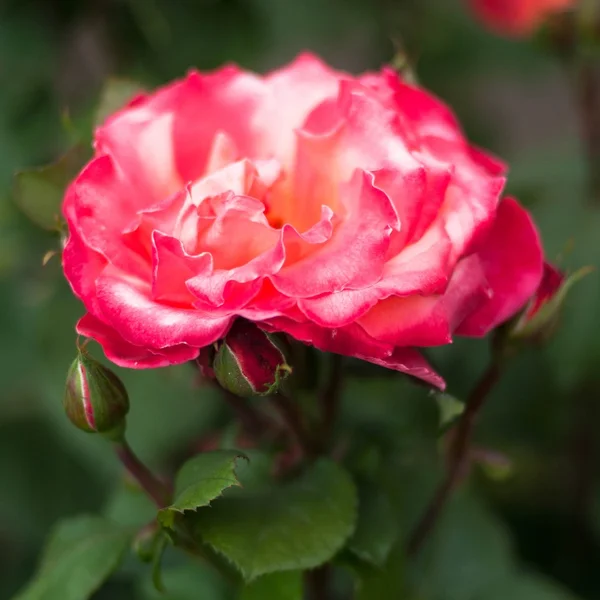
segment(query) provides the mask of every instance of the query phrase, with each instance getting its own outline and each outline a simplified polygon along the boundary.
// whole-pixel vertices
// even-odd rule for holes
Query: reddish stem
[[[155,476],[140,460],[134,453],[128,443],[124,440],[115,443],[115,449],[118,457],[125,468],[128,472],[160,509],[169,505],[171,501],[171,493],[168,487]]]
[[[447,473],[437,489],[425,512],[413,531],[409,539],[407,551],[410,556],[416,555],[434,528],[454,490],[461,483],[468,471],[470,466],[469,453],[473,430],[478,415],[489,393],[496,383],[500,374],[500,361],[494,360],[483,375],[469,397],[466,408],[455,430],[450,431],[450,444]]]

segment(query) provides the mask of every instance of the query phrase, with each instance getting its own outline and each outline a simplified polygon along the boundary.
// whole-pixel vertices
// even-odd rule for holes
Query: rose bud
[[[568,277],[550,264],[545,262],[542,280],[536,292],[521,315],[517,318],[514,325],[510,331],[510,337],[521,340],[536,342],[544,342],[553,334],[557,326],[563,304],[569,291],[574,284],[592,271],[588,266],[580,269]]]
[[[67,377],[63,406],[68,417],[75,426],[84,431],[102,433],[112,431],[124,424],[125,417],[129,410],[129,401],[127,392],[121,380],[110,370],[81,350],[70,367]]]
[[[275,336],[264,331],[249,321],[238,319],[234,323],[229,332],[223,340],[216,354],[213,366],[216,377],[221,386],[234,394],[242,397],[263,396],[276,392],[283,380],[291,373],[282,344]]]
[[[215,374],[213,368],[213,364],[216,351],[213,345],[201,348],[198,356],[195,361],[201,376],[206,379],[215,379]]]

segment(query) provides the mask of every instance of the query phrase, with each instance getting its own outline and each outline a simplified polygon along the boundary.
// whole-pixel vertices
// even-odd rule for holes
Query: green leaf
[[[355,533],[349,543],[349,549],[361,559],[376,566],[383,566],[399,534],[399,523],[396,512],[387,493],[371,483],[363,483],[359,488],[359,498],[358,519]]]
[[[212,600],[231,600],[233,596],[226,581],[213,569],[202,563],[196,562],[192,564],[188,564],[164,569],[162,575],[165,591],[161,592],[156,589],[148,577],[143,577],[136,598],[143,600],[197,600],[201,599]]]
[[[439,421],[440,429],[445,430],[452,426],[464,411],[466,406],[465,403],[446,393],[435,393],[434,395],[439,411]]]
[[[80,516],[64,521],[58,525],[48,543],[35,578],[14,600],[83,600],[88,598],[119,565],[130,543],[133,532],[101,517],[91,516]]]
[[[111,78],[105,84],[101,93],[100,98],[95,117],[95,123],[98,127],[111,115],[123,107],[136,95],[143,91],[143,87],[140,83],[133,80],[122,78]]]
[[[354,530],[356,521],[357,493],[350,476],[338,464],[322,458],[297,479],[282,486],[258,489],[233,490],[211,508],[198,511],[191,523],[194,533],[228,559],[239,569],[246,580],[251,580],[261,575],[278,571],[314,568],[331,559],[343,546]]]
[[[165,527],[173,527],[176,514],[206,506],[213,500],[221,495],[224,489],[233,486],[239,486],[240,484],[235,472],[237,460],[241,458],[248,460],[246,456],[235,450],[220,450],[201,454],[192,458],[183,465],[176,477],[175,494],[175,500],[170,506],[160,510],[158,514],[158,521]]]
[[[356,600],[374,600],[407,599],[405,587],[404,562],[405,550],[403,544],[399,543],[393,549],[382,568],[377,568],[362,564],[357,569]]]
[[[47,230],[60,230],[60,217],[62,200],[67,186],[84,164],[88,156],[88,152],[82,145],[76,145],[54,163],[38,168],[25,170],[17,173],[14,179],[13,197],[16,205],[35,225]]]
[[[261,576],[244,587],[240,596],[240,600],[302,600],[303,596],[303,585],[302,572],[298,571],[286,571]]]

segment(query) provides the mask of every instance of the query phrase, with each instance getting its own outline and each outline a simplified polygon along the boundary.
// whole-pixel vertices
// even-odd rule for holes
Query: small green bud
[[[262,396],[274,393],[278,390],[282,382],[288,377],[292,370],[288,364],[282,342],[274,335],[267,333],[251,322],[239,318],[234,323],[229,332],[220,344],[215,357],[213,365],[215,376],[222,387],[236,395],[243,397]]]
[[[567,296],[573,285],[593,271],[591,267],[583,267],[568,277],[547,262],[544,266],[543,277],[538,289],[523,312],[509,325],[509,334],[512,339],[536,343],[542,343],[548,340],[555,331]]]
[[[63,405],[66,413],[71,422],[80,429],[87,432],[107,433],[118,429],[122,429],[126,415],[129,410],[129,401],[127,392],[122,382],[113,372],[91,357],[84,351],[80,351],[77,357],[72,364],[68,372]]]

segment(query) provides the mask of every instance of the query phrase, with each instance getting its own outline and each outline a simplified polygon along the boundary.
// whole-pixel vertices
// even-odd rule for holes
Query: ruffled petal
[[[375,285],[365,289],[355,290],[344,290],[327,294],[314,298],[298,299],[298,306],[304,315],[319,326],[333,328],[343,327],[355,321],[363,315],[378,302],[382,295],[380,291]]]
[[[398,135],[413,145],[415,155],[425,166],[429,176],[438,172],[437,181],[431,181],[431,186],[447,188],[441,203],[439,192],[434,195],[428,194],[426,200],[420,206],[423,217],[413,239],[425,230],[434,217],[443,221],[455,248],[453,257],[457,259],[471,252],[487,233],[492,223],[504,184],[504,165],[496,159],[470,146],[451,110],[434,96],[419,88],[406,83],[392,69],[384,69],[381,75],[371,75],[363,81],[375,91],[382,102],[396,114],[395,124]],[[444,171],[452,173],[450,182],[444,181]]]
[[[358,325],[354,323],[342,328],[333,329],[320,327],[308,320],[297,320],[287,317],[281,317],[267,320],[259,325],[267,330],[287,333],[297,340],[314,346],[323,351],[328,351],[349,356],[365,355],[382,358],[391,356],[394,350],[392,345],[374,339]]]
[[[457,332],[463,335],[479,337],[485,334],[515,314],[535,292],[541,280],[543,272],[543,253],[539,235],[528,213],[513,198],[505,198],[500,205],[491,231],[484,245],[478,253],[486,278],[492,291],[492,296],[483,305],[463,322]]]
[[[376,340],[369,336],[367,332],[355,323],[339,329],[332,329],[322,328],[308,321],[300,322],[290,319],[282,318],[271,320],[261,326],[270,331],[282,331],[303,342],[310,344],[323,351],[332,352],[364,360],[414,376],[443,389],[445,384],[442,378],[438,376],[419,353],[411,348],[395,348],[388,344]]]
[[[445,390],[446,384],[443,378],[437,374],[421,354],[416,350],[412,348],[396,348],[391,356],[383,358],[377,358],[357,355],[356,357],[386,368],[395,370],[420,379],[441,390]]]
[[[187,280],[186,285],[197,300],[194,306],[209,312],[216,308],[221,308],[229,312],[243,308],[260,290],[264,279],[270,275],[279,271],[285,260],[285,253],[281,236],[271,247],[266,249],[243,265],[229,269],[216,269],[211,273],[203,273]],[[236,241],[241,242],[248,238],[248,245],[261,239],[263,243],[269,239],[264,236],[264,229],[257,225],[253,226],[247,222],[243,224],[245,235]]]
[[[131,344],[122,338],[116,330],[89,314],[87,314],[79,320],[75,330],[81,335],[94,339],[101,345],[107,358],[116,364],[122,367],[137,369],[164,367],[187,362],[196,358],[200,350],[184,344],[168,347],[162,350],[151,351],[147,348]]]
[[[269,74],[264,80],[269,91],[268,100],[261,108],[257,120],[261,125],[264,148],[261,153],[264,155],[273,154],[288,165],[292,165],[296,139],[295,130],[303,125],[315,107],[328,98],[336,98],[340,80],[349,76],[332,69],[313,54],[303,53],[288,65]]]
[[[289,65],[262,78],[232,66],[226,67],[205,76],[193,71],[184,82],[180,83],[173,128],[175,163],[183,181],[192,181],[203,175],[211,153],[212,141],[218,133],[227,135],[237,149],[238,155],[253,158],[267,158],[276,157],[288,165],[292,162],[295,140],[294,129],[300,127],[313,107],[325,98],[336,93],[340,75],[313,56],[306,54],[299,57]]]
[[[123,234],[136,216],[135,203],[132,199],[133,193],[129,185],[123,180],[110,157],[101,156],[92,160],[68,188],[63,206],[63,210],[71,232],[76,230],[83,244],[100,254],[109,262],[137,276],[146,277],[150,274],[151,266],[150,261],[126,243]]]
[[[348,288],[360,288],[368,286],[379,279],[385,262],[391,229],[391,225],[397,218],[387,195],[373,186],[373,176],[365,172],[357,171],[344,192],[346,214],[334,231],[331,239],[315,253],[306,256],[292,264],[286,263],[279,273],[270,278],[276,288],[286,295],[298,298],[304,298],[337,291]]]
[[[490,292],[484,275],[484,271],[477,256],[471,256],[461,261],[455,270],[447,289],[443,295],[424,297],[420,296],[392,297],[380,302],[357,322],[374,338],[398,346],[436,346],[452,342],[452,334],[471,313],[478,308],[489,298]]]
[[[181,242],[177,239],[154,230],[152,235],[153,263],[152,298],[156,301],[174,305],[191,307],[195,299],[186,286],[186,281],[199,274],[212,272],[213,266],[212,256],[207,252],[197,255],[190,255],[185,252]]]
[[[453,245],[443,226],[431,229],[417,241],[404,248],[398,255],[386,262],[381,279],[375,286],[381,291],[381,299],[392,295],[399,296],[404,296],[412,294],[427,295],[443,293],[452,275],[455,264],[453,257]]]
[[[407,247],[397,256],[386,263],[380,280],[365,288],[354,290],[344,290],[311,298],[303,298],[298,301],[298,306],[306,316],[325,327],[342,327],[361,317],[381,300],[394,296],[407,296],[416,295],[420,298],[427,295],[444,293],[452,274],[454,265],[450,263],[452,245],[444,229],[432,229],[417,242]]]
[[[231,317],[210,318],[194,309],[179,308],[158,303],[151,299],[151,286],[118,273],[109,273],[105,272],[97,281],[97,299],[101,320],[109,324],[121,334],[124,339],[133,344],[147,347],[152,350],[183,344],[199,348],[213,343],[225,334],[231,321]]]
[[[70,231],[68,239],[62,253],[62,263],[65,276],[76,296],[83,301],[90,312],[97,312],[96,291],[95,282],[102,273],[107,264],[106,260],[102,255],[85,245],[78,232],[77,228],[73,227]]]
[[[178,100],[184,92],[185,84],[175,83],[154,94],[145,97],[115,114],[95,131],[95,147],[98,155],[106,154],[110,156],[118,167],[120,173],[137,192],[131,198],[139,208],[156,202],[180,189],[185,182],[178,172],[175,161],[175,153],[173,133],[174,121],[174,113]]]

